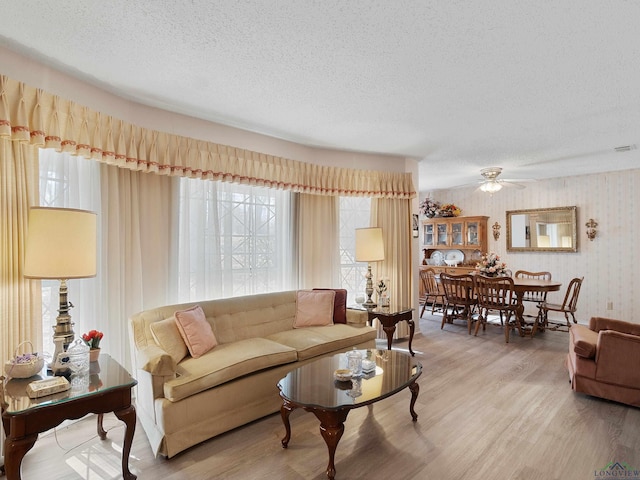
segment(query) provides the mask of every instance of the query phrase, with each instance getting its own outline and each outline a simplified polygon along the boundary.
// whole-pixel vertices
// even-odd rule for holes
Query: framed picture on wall
[[[412,233],[414,238],[418,238],[419,236],[419,218],[417,214],[413,214],[412,217],[413,221],[412,224]]]

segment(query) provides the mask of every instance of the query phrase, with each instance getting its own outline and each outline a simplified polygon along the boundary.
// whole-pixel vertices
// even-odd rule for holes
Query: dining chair
[[[420,271],[420,277],[424,293],[419,302],[424,304],[420,313],[420,318],[421,318],[430,300],[432,305],[432,315],[433,315],[438,304],[439,304],[444,312],[445,300],[444,290],[439,286],[435,272],[431,267]]]
[[[515,272],[514,278],[525,278],[545,280],[552,280],[552,274],[546,271],[540,272],[531,272],[523,270],[519,270]],[[543,303],[546,299],[547,292],[542,292],[528,291],[524,293],[522,301],[535,302],[537,306],[537,304]]]
[[[507,276],[489,277],[482,275],[474,275],[474,289],[477,299],[479,311],[479,315],[474,334],[477,336],[480,326],[485,330],[489,311],[496,311],[500,313],[501,323],[504,315],[504,322],[503,326],[505,335],[505,342],[509,344],[509,338],[510,330],[515,327],[522,337],[524,332],[520,323],[518,312],[519,306],[514,290],[514,282],[512,278]]]
[[[525,278],[545,280],[552,280],[552,274],[546,271],[538,272],[531,272],[523,270],[519,270],[515,272],[514,278]],[[541,303],[546,302],[547,292],[528,291],[523,294],[522,301],[534,303],[537,308]],[[522,315],[533,318],[537,316],[529,314],[530,315]]]
[[[539,330],[547,329],[552,330],[568,331],[571,326],[569,319],[570,314],[575,325],[577,323],[575,312],[577,309],[577,303],[584,276],[579,278],[573,278],[568,285],[562,304],[552,303],[545,301],[538,306],[539,312],[534,323],[532,331],[532,336]],[[560,312],[564,314],[566,325],[555,322],[552,322],[554,327],[549,327],[548,311]],[[567,330],[562,330],[563,327],[567,327]]]
[[[473,321],[473,314],[477,306],[477,300],[474,291],[473,275],[468,274],[458,275],[453,275],[442,273],[440,275],[440,282],[443,288],[445,301],[441,329],[444,327],[445,323],[452,323],[453,320],[459,318],[467,321],[468,334],[470,334]]]

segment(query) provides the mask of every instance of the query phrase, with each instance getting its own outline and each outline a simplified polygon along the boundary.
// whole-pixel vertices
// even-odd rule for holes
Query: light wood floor
[[[441,331],[439,317],[428,317],[426,312],[413,346],[424,367],[416,410],[419,416],[417,423],[412,422],[408,407],[411,393],[407,390],[373,405],[350,412],[336,456],[337,479],[460,479],[593,480],[596,472],[612,461],[624,462],[634,467],[640,467],[640,409],[588,397],[571,391],[563,361],[567,350],[568,334],[563,332],[544,332],[533,338],[519,338],[516,333],[507,345],[500,327],[490,327],[476,337],[468,336],[462,323],[445,326]],[[137,427],[130,465],[140,480],[228,479],[241,480],[271,478],[290,480],[326,478],[327,453],[314,415],[296,410],[292,415],[292,438],[288,450],[281,449],[280,440],[285,433],[278,413],[201,444],[169,460],[154,458],[141,426]],[[124,429],[112,414],[104,417],[109,439],[102,441],[96,436],[94,416],[40,438],[23,462],[23,479],[69,480],[84,479],[120,479],[120,451]],[[393,348],[407,348],[407,341],[398,341]]]

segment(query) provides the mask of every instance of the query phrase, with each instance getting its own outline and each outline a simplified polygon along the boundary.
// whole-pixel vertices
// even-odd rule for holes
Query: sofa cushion
[[[371,341],[373,349],[376,336],[376,330],[371,327],[356,327],[338,324],[327,326],[309,327],[302,329],[296,329],[269,335],[268,339],[296,349],[298,353],[298,360],[304,360],[328,353],[334,351],[344,349]]]
[[[172,357],[176,364],[180,362],[188,353],[187,347],[180,333],[174,317],[157,322],[154,322],[149,325],[153,338],[158,346]]]
[[[314,290],[333,290],[335,293],[334,307],[333,316],[333,323],[347,324],[347,289],[332,289],[314,288]]]
[[[579,325],[573,325],[569,330],[574,351],[578,356],[589,359],[590,358],[595,358],[598,339],[598,333],[582,325],[578,324]]]
[[[333,324],[333,312],[335,297],[335,292],[332,290],[319,290],[315,291],[311,290],[298,290],[296,300],[296,314],[293,327],[296,328],[315,326],[323,326]]]
[[[197,358],[201,356],[216,346],[217,342],[210,324],[209,324],[201,307],[197,305],[189,309],[175,312],[175,321],[179,331],[192,357]]]
[[[298,358],[295,349],[266,339],[258,338],[251,338],[227,344],[220,344],[215,348],[198,358],[187,357],[177,366],[177,377],[164,383],[164,396],[171,401],[175,402],[200,392],[251,373],[279,365],[295,362]]]

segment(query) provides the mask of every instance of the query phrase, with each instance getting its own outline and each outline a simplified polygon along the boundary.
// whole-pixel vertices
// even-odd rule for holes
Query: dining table
[[[543,279],[512,277],[514,284],[514,291],[518,305],[517,312],[519,322],[524,328],[526,325],[524,319],[524,309],[523,300],[525,293],[532,292],[548,292],[559,291],[563,283],[555,280],[547,280]],[[475,275],[478,273],[473,273],[470,275]]]
[[[525,326],[524,317],[524,309],[523,300],[525,293],[532,292],[548,292],[559,291],[562,285],[562,282],[552,280],[529,278],[512,277],[514,284],[514,290],[519,308],[517,309],[518,319],[523,327]]]

